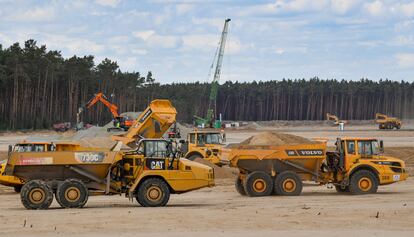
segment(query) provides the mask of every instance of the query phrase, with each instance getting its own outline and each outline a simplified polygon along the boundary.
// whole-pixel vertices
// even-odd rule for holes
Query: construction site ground
[[[55,200],[50,210],[31,211],[24,208],[21,204],[19,195],[14,193],[11,188],[0,186],[0,236],[147,236],[265,236],[352,236],[372,235],[379,236],[414,236],[414,179],[410,178],[404,182],[380,187],[378,194],[359,196],[339,194],[333,189],[322,186],[305,185],[302,196],[288,197],[275,196],[256,198],[242,197],[234,190],[234,180],[235,170],[228,168],[218,168],[217,187],[207,188],[179,195],[172,195],[168,207],[154,208],[144,208],[122,196],[102,196],[90,197],[86,207],[81,209],[60,209]],[[279,131],[308,138],[329,138],[331,147],[336,137],[374,137],[384,140],[386,153],[405,160],[412,176],[414,164],[414,124],[406,121],[402,130],[382,131],[374,125],[363,123],[346,126],[345,132],[322,122],[282,122],[252,123],[244,127],[226,130],[228,143],[239,143],[254,135],[268,131]],[[24,139],[46,140],[53,139],[62,139],[62,135],[51,131],[0,133],[0,160],[6,158],[8,144],[13,144]],[[64,134],[65,140],[77,136],[82,143],[83,135],[69,133]],[[87,139],[89,143],[105,139],[96,133],[92,139]]]

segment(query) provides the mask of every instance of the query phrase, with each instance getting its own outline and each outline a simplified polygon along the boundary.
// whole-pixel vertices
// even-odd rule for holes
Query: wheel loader
[[[383,155],[383,142],[373,138],[337,138],[335,151],[327,151],[327,143],[317,142],[307,144],[270,146],[255,146],[243,145],[236,148],[223,148],[220,154],[221,159],[229,160],[230,166],[240,169],[235,184],[236,189],[240,194],[254,197],[275,194],[279,195],[292,196],[300,195],[302,191],[303,181],[310,181],[322,185],[333,185],[338,192],[345,192],[353,194],[367,194],[376,193],[379,185],[385,185],[408,179],[408,175],[405,170],[405,162],[399,159]]]
[[[79,147],[75,150],[63,151],[28,152],[24,153],[10,152],[5,170],[5,175],[12,175],[24,181],[21,191],[22,204],[28,209],[46,209],[52,204],[53,196],[62,208],[79,208],[85,205],[90,195],[104,195],[123,194],[130,199],[135,198],[139,204],[145,207],[165,206],[169,200],[170,194],[178,194],[206,187],[214,186],[214,173],[212,168],[177,156],[177,151],[173,142],[158,138],[164,134],[175,120],[176,110],[168,100],[154,100],[132,125],[126,134],[112,137],[118,143],[110,149],[100,149]],[[121,150],[124,144],[135,148],[126,150]]]
[[[401,120],[395,117],[390,117],[384,114],[378,113],[376,113],[375,117],[375,121],[378,125],[380,130],[381,129],[392,129],[397,128],[395,129],[400,129],[402,125]]]

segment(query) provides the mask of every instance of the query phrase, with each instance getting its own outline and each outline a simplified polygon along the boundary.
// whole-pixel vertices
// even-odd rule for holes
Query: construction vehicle
[[[375,118],[375,122],[379,125],[379,129],[395,129],[393,128],[400,129],[402,125],[402,124],[401,120],[395,117],[390,117],[384,114],[380,113],[376,113]]]
[[[223,131],[211,130],[199,130],[197,129],[187,134],[187,140],[181,142],[182,144],[181,150],[183,154],[183,156],[190,160],[194,160],[200,158],[207,160],[214,164],[220,165],[220,159],[218,155],[221,149],[224,145],[225,139],[225,134]]]
[[[33,142],[23,141],[12,146],[10,144],[8,154],[13,153],[34,152],[57,151],[62,151],[75,150],[79,149],[80,146],[81,145],[75,142],[66,142],[62,141],[56,142]],[[1,185],[13,187],[15,191],[19,193],[25,181],[17,177],[4,174],[7,159],[0,163],[0,183]]]
[[[62,123],[56,123],[52,125],[53,129],[58,132],[65,132],[71,128],[71,123],[69,122],[64,122]]]
[[[209,128],[221,128],[221,120],[217,120],[217,100],[218,88],[219,84],[218,83],[220,76],[225,47],[228,31],[228,24],[232,19],[226,19],[224,25],[220,40],[219,46],[215,56],[214,57],[213,62],[210,68],[210,72],[214,65],[216,56],[218,51],[216,66],[213,80],[211,84],[210,94],[208,107],[206,117],[202,117],[195,115],[193,116],[196,127]]]
[[[86,109],[89,109],[95,104],[99,101],[103,103],[110,111],[113,117],[114,125],[114,127],[110,128],[107,129],[109,133],[110,131],[124,129],[122,130],[127,131],[132,125],[134,121],[134,119],[127,116],[123,116],[119,115],[118,111],[118,107],[113,103],[109,102],[108,98],[102,93],[100,92],[96,94],[95,94],[93,98],[89,100],[86,104],[78,109],[77,118],[77,127],[79,128],[83,126],[80,126],[80,116],[82,112]]]
[[[373,138],[338,138],[336,142],[336,151],[327,151],[327,143],[316,142],[307,144],[270,146],[255,146],[243,145],[233,148],[223,148],[219,158],[229,161],[230,166],[239,168],[239,174],[235,184],[237,190],[241,195],[256,196],[265,196],[274,193],[279,195],[294,196],[302,194],[302,181],[312,181],[320,185],[334,185],[338,192],[348,192],[354,194],[367,194],[376,193],[379,185],[385,185],[400,181],[406,180],[408,176],[405,170],[405,162],[399,159],[382,155],[383,149],[383,142]]]
[[[169,128],[170,121],[175,121],[176,112],[170,102],[165,100],[154,100],[150,105],[138,118],[125,136],[117,136],[113,138],[118,142],[111,150],[107,150],[80,147],[75,151],[32,152],[20,153],[10,152],[5,171],[5,175],[12,175],[23,180],[24,184],[21,191],[22,204],[28,209],[47,209],[52,203],[54,194],[61,207],[68,208],[84,207],[90,195],[104,195],[123,194],[130,199],[135,198],[139,204],[145,207],[165,206],[169,200],[170,194],[187,192],[201,188],[214,186],[214,174],[212,168],[177,156],[178,152],[174,143],[161,139],[148,138],[143,136],[156,137],[165,133]],[[118,148],[124,143],[136,149],[122,151]]]
[[[326,113],[326,120],[329,121],[333,121],[333,125],[336,126],[340,125],[341,124],[347,124],[347,121],[345,120],[341,120],[335,115],[328,113]]]
[[[161,138],[169,129],[176,121],[176,117],[177,111],[172,105],[170,101],[166,100],[153,100],[150,104],[140,115],[134,122],[127,132],[127,133],[120,135],[113,135],[112,139],[117,142],[111,150],[115,151],[119,151],[122,147],[124,145],[134,149],[137,147],[137,141],[143,138]]]

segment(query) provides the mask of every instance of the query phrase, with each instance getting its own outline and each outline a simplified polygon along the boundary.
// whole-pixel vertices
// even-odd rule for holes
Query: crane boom
[[[197,117],[199,116],[194,116],[195,122],[197,126],[202,125],[210,127],[213,127],[213,123],[216,117],[217,105],[217,101],[218,88],[219,84],[218,83],[220,78],[221,72],[222,63],[224,54],[225,47],[228,31],[228,24],[232,19],[226,19],[224,25],[220,40],[219,47],[218,55],[216,65],[214,76],[211,85],[207,115],[205,118]]]

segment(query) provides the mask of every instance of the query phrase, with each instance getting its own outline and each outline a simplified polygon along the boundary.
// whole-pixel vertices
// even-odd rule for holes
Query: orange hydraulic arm
[[[119,117],[118,111],[118,107],[114,104],[108,101],[108,99],[102,92],[95,94],[95,96],[84,106],[88,109],[89,109],[95,104],[99,101],[100,101],[109,109],[113,116],[115,118]]]

